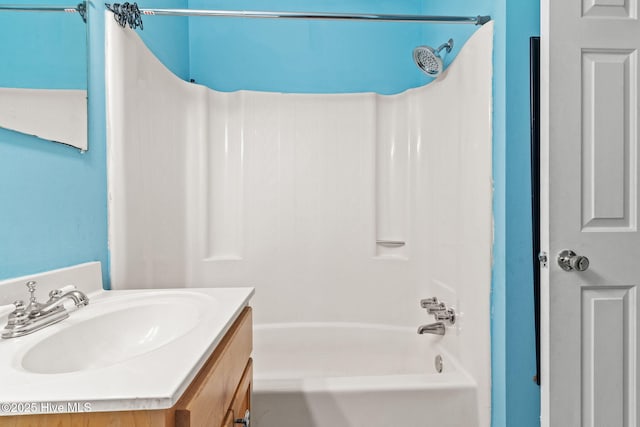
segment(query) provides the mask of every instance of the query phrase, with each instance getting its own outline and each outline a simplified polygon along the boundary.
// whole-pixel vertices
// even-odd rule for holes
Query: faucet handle
[[[32,303],[36,303],[36,299],[35,294],[36,286],[37,282],[35,281],[29,281],[26,283],[26,287],[27,287],[30,294],[30,302]]]
[[[12,304],[15,306],[15,310],[9,314],[7,322],[5,329],[11,329],[17,327],[15,326],[24,325],[28,319],[29,315],[26,310],[26,306],[24,300],[17,300]]]
[[[422,308],[428,309],[433,306],[437,305],[439,302],[437,297],[430,297],[432,298],[428,298],[422,299],[420,300],[420,304]]]
[[[444,312],[448,309],[445,302],[439,302],[439,303],[428,308],[427,307],[427,312],[430,314],[435,314]]]
[[[26,283],[27,288],[30,293],[30,297],[28,306],[24,309],[27,311],[32,312],[40,307],[41,304],[37,302],[37,299],[35,295],[36,288],[36,284],[38,284],[34,281],[30,281]]]
[[[447,310],[446,302],[439,301],[437,297],[433,297],[421,300],[421,306],[427,310],[428,314],[433,314],[443,312]]]
[[[447,308],[444,310],[433,313],[437,321],[444,321],[448,322],[449,326],[455,324],[456,318],[455,308]]]

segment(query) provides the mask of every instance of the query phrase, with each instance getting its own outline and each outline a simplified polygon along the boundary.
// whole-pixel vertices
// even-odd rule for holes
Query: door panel
[[[542,376],[542,425],[568,427],[637,426],[638,402],[638,308],[637,285],[640,281],[640,236],[637,229],[638,199],[637,147],[638,105],[638,49],[640,45],[640,24],[637,19],[637,0],[542,0],[541,47],[541,248],[549,257],[548,267],[541,269]],[[590,265],[587,271],[563,271],[555,259],[562,249],[570,249],[589,258]]]
[[[583,231],[635,231],[636,227],[635,196],[636,192],[637,172],[635,162],[631,162],[631,153],[637,152],[635,133],[637,127],[635,110],[631,107],[638,103],[633,99],[636,91],[631,76],[637,76],[637,56],[635,51],[627,50],[597,50],[583,49],[582,54],[582,144],[582,209]]]
[[[637,316],[634,308],[637,304],[635,287],[601,287],[585,286],[581,288],[582,334],[582,375],[583,379],[582,400],[583,424],[590,426],[622,426],[629,425],[627,412],[624,408],[629,408],[633,403],[633,392],[627,379],[631,377],[630,361],[634,360],[635,352],[627,343],[633,343],[634,339],[630,334],[637,322]]]

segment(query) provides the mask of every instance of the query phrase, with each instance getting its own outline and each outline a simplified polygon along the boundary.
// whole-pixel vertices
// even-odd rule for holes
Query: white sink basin
[[[100,368],[116,364],[155,350],[183,336],[197,325],[206,309],[216,310],[215,299],[204,296],[207,301],[203,301],[203,297],[176,293],[171,295],[155,295],[151,297],[134,299],[126,302],[127,307],[122,309],[122,301],[99,302],[81,309],[87,314],[93,310],[97,310],[101,313],[80,322],[70,325],[38,342],[25,353],[22,359],[22,367],[28,372],[47,374],[67,373]],[[71,317],[66,322],[74,321]]]
[[[72,310],[67,319],[25,336],[0,340],[0,402],[27,402],[30,413],[51,413],[50,402],[76,403],[82,408],[89,404],[92,411],[148,410],[168,408],[174,405],[246,305],[254,292],[251,288],[186,288],[180,289],[89,291],[89,306]],[[18,297],[24,293],[24,278],[16,292]],[[1,314],[0,323],[6,323],[6,314]],[[0,417],[12,414],[0,412]],[[45,295],[50,289],[42,289]]]

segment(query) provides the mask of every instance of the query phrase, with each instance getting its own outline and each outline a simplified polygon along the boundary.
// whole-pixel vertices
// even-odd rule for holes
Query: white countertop
[[[70,317],[61,322],[23,337],[0,340],[0,416],[27,414],[83,411],[87,412],[160,409],[173,407],[253,295],[253,288],[179,288],[181,289],[95,291],[89,294],[90,304],[83,308],[71,310]],[[141,351],[129,358],[105,362],[92,367],[90,362],[80,370],[63,373],[36,373],[25,368],[24,356],[45,339],[57,340],[60,336],[60,348],[57,342],[51,363],[60,362],[56,358],[65,358],[65,339],[74,341],[76,332],[80,330],[78,340],[84,340],[88,346],[103,345],[107,339],[87,333],[82,334],[82,322],[116,311],[128,312],[134,324],[137,307],[141,304],[146,307],[157,304],[156,310],[162,310],[176,300],[189,300],[195,313],[188,328],[177,337],[149,351]],[[114,325],[114,336],[126,332],[122,325]],[[167,309],[164,325],[171,326],[171,309]],[[0,328],[6,324],[6,312],[0,314]],[[64,334],[66,328],[75,328]],[[172,315],[183,316],[185,312]]]

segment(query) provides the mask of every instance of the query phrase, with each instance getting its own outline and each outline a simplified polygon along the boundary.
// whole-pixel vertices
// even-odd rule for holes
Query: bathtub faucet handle
[[[435,319],[438,321],[444,321],[450,325],[451,325],[455,324],[456,318],[455,308],[446,308],[445,310],[434,313]]]
[[[438,298],[436,297],[433,297],[429,298],[421,299],[420,302],[421,307],[426,309],[427,308],[431,306],[439,304],[438,303]]]
[[[420,302],[421,307],[426,309],[429,314],[432,314],[441,312],[446,311],[447,308],[445,303],[439,301],[437,297],[432,297],[430,298],[422,299]]]

